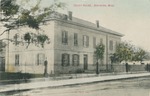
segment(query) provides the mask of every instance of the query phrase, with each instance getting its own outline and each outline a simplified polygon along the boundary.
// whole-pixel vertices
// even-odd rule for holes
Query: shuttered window
[[[83,46],[85,47],[89,47],[89,37],[85,35],[83,37]]]
[[[62,43],[64,44],[68,44],[68,32],[66,31],[62,31]]]
[[[113,41],[111,39],[109,42],[109,50],[113,51]]]
[[[78,34],[76,33],[74,33],[74,45],[77,46],[78,44]]]
[[[41,53],[37,54],[37,65],[43,65],[44,63],[45,58],[45,54]]]
[[[19,65],[19,54],[16,54],[15,57],[15,64],[16,66]]]
[[[70,57],[69,54],[65,54],[67,53],[63,54],[62,55],[62,66],[69,66],[70,64],[70,60],[69,62]]]
[[[93,37],[93,48],[97,47],[96,46],[96,37]]]
[[[73,66],[79,66],[79,55],[75,54],[72,56]]]

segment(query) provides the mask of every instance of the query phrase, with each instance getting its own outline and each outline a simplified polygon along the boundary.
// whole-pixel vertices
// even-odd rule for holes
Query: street
[[[150,96],[150,77],[146,77],[144,78],[138,78],[134,79],[122,80],[114,81],[104,82],[89,84],[79,85],[67,86],[52,88],[47,88],[39,89],[24,91],[17,92],[7,93],[0,94],[0,96],[33,96],[80,96],[78,95],[87,96]]]

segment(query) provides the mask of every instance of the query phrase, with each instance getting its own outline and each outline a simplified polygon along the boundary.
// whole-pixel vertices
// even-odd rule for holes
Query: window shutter
[[[93,48],[97,47],[96,46],[96,37],[93,37]]]
[[[62,43],[64,43],[64,31],[62,31]]]
[[[64,66],[64,54],[62,54],[62,66]]]
[[[66,42],[64,43],[68,44],[68,32],[65,32],[65,36]]]
[[[74,66],[74,55],[72,55],[72,63]]]
[[[83,46],[85,46],[85,43],[84,45],[85,41],[85,36],[83,36]]]
[[[37,65],[39,65],[39,54],[37,54]]]
[[[80,62],[79,56],[78,54],[78,67]]]
[[[88,48],[89,44],[89,38],[90,37],[86,36],[86,45]]]

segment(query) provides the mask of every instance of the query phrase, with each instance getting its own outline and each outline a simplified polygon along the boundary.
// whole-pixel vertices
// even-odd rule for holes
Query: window
[[[84,35],[83,38],[83,45],[84,47],[88,47],[89,45],[89,37]]]
[[[79,55],[75,54],[71,57],[74,57],[72,58],[73,64],[74,66],[78,66],[79,64]]]
[[[15,65],[19,65],[19,54],[16,54],[15,57]]]
[[[19,37],[19,34],[15,34],[13,38],[14,38],[14,43],[16,46],[19,45],[19,39],[18,41]]]
[[[103,39],[101,38],[100,40],[100,44],[103,44]]]
[[[95,54],[93,56],[93,65],[97,63],[97,58]]]
[[[97,47],[96,46],[96,37],[93,37],[93,48]]]
[[[78,44],[78,34],[76,33],[74,33],[74,45],[77,46]]]
[[[62,54],[62,66],[69,66],[69,58],[70,60],[69,54]]]
[[[62,43],[64,44],[68,44],[68,32],[66,31],[62,31]]]
[[[44,63],[45,58],[45,54],[41,53],[37,54],[37,65],[43,65]]]
[[[113,51],[111,50],[113,50],[113,41],[111,39],[109,42],[109,50]]]
[[[116,40],[115,47],[115,51],[118,45],[118,42]]]

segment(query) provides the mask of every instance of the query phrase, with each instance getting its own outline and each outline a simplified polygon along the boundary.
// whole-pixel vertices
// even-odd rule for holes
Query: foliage
[[[44,44],[49,44],[50,42],[50,40],[48,36],[44,34],[36,34],[31,32],[27,32],[23,35],[23,39],[20,35],[21,34],[15,34],[14,37],[14,44],[16,45],[20,45],[18,44],[25,46],[23,45],[27,44],[26,48],[27,46],[27,49],[30,44],[34,44],[34,45],[39,47],[39,43],[43,48],[44,46]]]
[[[4,42],[0,41],[0,52],[2,52],[6,45]]]
[[[96,49],[94,53],[95,53],[97,60],[100,60],[98,59],[103,60],[104,56],[105,48],[104,44],[100,44],[96,46]]]
[[[133,57],[133,61],[140,61],[142,64],[142,62],[145,58],[146,60],[148,55],[147,53],[144,49],[140,48],[136,49],[138,50],[135,50]]]
[[[113,64],[114,61],[115,62],[120,62],[125,61],[126,62],[131,60],[132,58],[133,50],[133,46],[130,44],[126,42],[123,42],[119,43],[116,47],[116,51],[113,55],[112,53],[112,57],[111,55],[110,58]]]
[[[120,62],[119,59],[119,55],[117,53],[113,53],[110,57],[111,63],[115,63]]]
[[[125,61],[125,62],[130,61],[138,61],[142,62],[144,59],[148,59],[148,57],[149,57],[147,53],[144,49],[137,47],[134,46],[126,42],[122,42],[116,46],[116,52],[111,55],[110,58],[112,63],[120,62]]]
[[[1,5],[0,3],[1,9],[4,13],[4,15],[5,17],[0,20],[4,22],[4,27],[7,29],[1,34],[0,35],[2,35],[6,32],[9,32],[10,30],[17,29],[22,26],[28,26],[30,28],[37,30],[37,34],[31,36],[31,31],[30,34],[27,32],[25,32],[24,39],[24,41],[27,41],[28,45],[34,42],[30,42],[33,38],[38,40],[38,43],[43,47],[44,44],[46,40],[45,39],[49,40],[48,36],[43,33],[45,32],[40,33],[40,34],[38,33],[40,29],[40,25],[44,23],[42,22],[46,22],[45,18],[47,18],[48,17],[58,9],[60,8],[64,8],[65,6],[65,4],[56,0],[50,5],[46,7],[41,7],[40,3],[41,4],[43,0],[37,0],[36,3],[32,4],[32,6],[31,6],[28,4],[32,2],[32,0],[1,0]],[[12,40],[10,41],[14,41],[16,40]],[[9,40],[8,38],[7,40]],[[18,3],[19,2],[21,3]],[[33,37],[34,36],[36,37]]]

